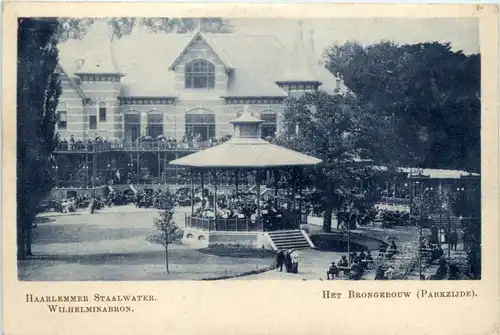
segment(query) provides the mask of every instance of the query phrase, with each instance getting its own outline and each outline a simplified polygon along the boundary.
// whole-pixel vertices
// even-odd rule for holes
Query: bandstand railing
[[[253,221],[250,219],[230,218],[232,219],[216,218],[207,218],[193,217],[190,215],[185,215],[185,228],[209,231],[231,231],[246,232],[263,231],[262,220]]]

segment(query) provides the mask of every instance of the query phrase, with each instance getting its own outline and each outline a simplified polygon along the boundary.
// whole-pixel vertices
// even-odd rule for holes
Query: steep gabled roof
[[[119,70],[114,58],[111,29],[107,22],[98,20],[93,25],[87,34],[85,38],[94,46],[92,50],[87,50],[87,54],[83,61],[82,65],[74,75],[89,74],[94,74],[123,75]]]
[[[60,46],[60,63],[77,87],[80,80],[75,74],[92,70],[92,64],[96,65],[96,59],[106,59],[105,63],[100,63],[99,68],[110,68],[126,75],[122,80],[122,97],[143,96],[163,96],[174,97],[180,94],[176,85],[176,73],[168,68],[176,65],[184,51],[199,37],[207,44],[220,59],[221,63],[232,70],[228,75],[228,84],[225,92],[221,92],[222,97],[285,97],[289,95],[275,83],[280,80],[307,81],[321,82],[319,89],[331,93],[335,91],[337,78],[319,63],[320,56],[313,51],[307,51],[311,48],[305,42],[284,44],[274,36],[267,34],[211,34],[207,33],[179,34],[152,33],[144,27],[137,26],[131,34],[110,42],[107,25],[94,25],[82,40],[70,40]],[[340,92],[344,92],[348,89],[340,82]],[[292,67],[284,64],[301,63]]]
[[[61,64],[58,64],[56,68],[56,71],[59,71],[68,78],[69,81],[71,86],[75,89],[77,93],[80,97],[82,100],[87,101],[91,100],[90,98],[82,88],[76,83],[75,82],[74,78],[71,77],[66,71]]]
[[[196,42],[200,40],[204,41],[219,58],[226,68],[226,70],[231,70],[232,68],[229,61],[222,50],[217,47],[216,43],[212,40],[203,34],[199,31],[197,31],[189,42],[184,48],[174,61],[169,68],[170,70],[174,70],[176,66],[182,58],[188,51],[190,46]]]

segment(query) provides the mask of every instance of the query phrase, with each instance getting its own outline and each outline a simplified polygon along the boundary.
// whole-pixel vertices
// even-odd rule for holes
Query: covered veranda
[[[196,209],[193,199],[191,203],[191,213],[186,216],[185,228],[186,226],[185,238],[196,238],[203,242],[211,232],[220,235],[226,232],[231,234],[225,236],[229,239],[237,239],[237,233],[252,234],[281,230],[299,230],[301,223],[305,223],[302,214],[302,183],[300,182],[303,169],[321,163],[319,159],[272,144],[262,139],[262,121],[253,116],[247,105],[244,111],[236,120],[231,121],[234,127],[234,134],[231,140],[211,148],[174,160],[170,164],[189,168],[191,180],[191,199],[195,198],[195,193],[201,192],[201,206]],[[234,190],[230,196],[219,191],[219,176],[229,174],[234,178]],[[287,184],[292,201],[281,201],[279,194],[279,179],[286,173],[292,182]],[[239,177],[243,175],[246,177],[250,176],[253,186],[249,190],[241,190]],[[212,181],[213,195],[209,197],[204,182],[209,175]],[[201,178],[201,190],[195,191],[193,179]],[[200,230],[206,234],[199,234]]]

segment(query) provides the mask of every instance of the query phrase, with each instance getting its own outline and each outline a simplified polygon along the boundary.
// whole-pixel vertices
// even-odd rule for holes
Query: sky
[[[479,53],[479,28],[477,19],[467,18],[454,19],[450,18],[428,19],[393,19],[385,18],[377,19],[373,18],[367,19],[354,18],[350,19],[342,18],[329,18],[325,19],[303,20],[303,30],[309,35],[308,31],[312,29],[315,48],[319,53],[333,43],[341,44],[349,40],[355,40],[363,44],[372,44],[384,40],[390,40],[400,44],[426,42],[450,42],[454,51],[462,50],[466,54]],[[282,41],[291,40],[298,30],[298,20],[270,19],[238,19],[230,21],[234,27],[236,32],[257,33],[265,33],[274,35]]]

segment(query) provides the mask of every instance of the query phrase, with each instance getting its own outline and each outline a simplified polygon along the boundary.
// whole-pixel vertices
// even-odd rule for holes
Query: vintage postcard
[[[4,8],[2,46],[3,203],[2,228],[3,331],[6,335],[57,334],[306,334],[498,334],[498,171],[498,6],[488,5],[233,4],[58,3],[8,2]]]

